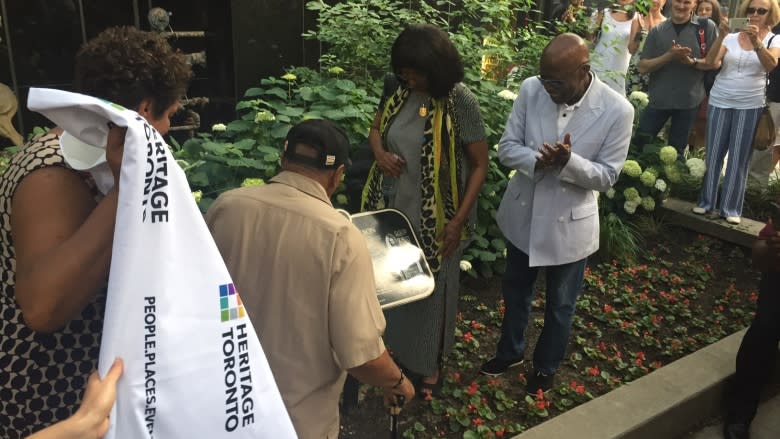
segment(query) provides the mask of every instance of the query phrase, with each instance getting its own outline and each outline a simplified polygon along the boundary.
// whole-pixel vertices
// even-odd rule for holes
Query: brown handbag
[[[768,107],[765,106],[760,114],[758,124],[755,131],[752,145],[755,150],[763,151],[775,144],[776,136],[776,128]]]
[[[775,144],[776,136],[776,128],[774,122],[767,104],[767,90],[769,83],[769,75],[767,74],[765,78],[765,105],[761,112],[752,143],[754,150],[763,151],[771,147]],[[768,47],[776,35],[775,33],[769,38]]]

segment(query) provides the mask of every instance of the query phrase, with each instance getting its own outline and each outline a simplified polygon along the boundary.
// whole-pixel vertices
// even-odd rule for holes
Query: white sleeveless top
[[[633,21],[638,19],[639,15],[635,14],[634,18],[623,22],[616,21],[613,17],[609,8],[603,10],[603,18],[600,37],[593,51],[591,59],[591,67],[602,81],[621,94],[625,96],[625,76],[627,72],[631,56],[628,50],[628,45]],[[597,20],[597,13],[594,13],[593,20]]]
[[[727,49],[722,61],[721,70],[718,74],[710,93],[709,104],[719,108],[748,109],[763,107],[765,96],[766,72],[761,64],[755,51],[742,49],[739,44],[738,33],[733,33],[726,36],[723,41],[723,46]],[[771,39],[773,35],[770,31],[763,40],[763,44],[768,47],[780,47],[780,36]]]

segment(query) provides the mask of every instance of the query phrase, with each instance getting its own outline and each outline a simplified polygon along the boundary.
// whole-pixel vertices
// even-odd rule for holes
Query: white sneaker
[[[741,223],[741,217],[735,216],[730,216],[732,217],[727,217],[725,218],[728,223],[736,225]]]
[[[702,215],[706,213],[706,211],[704,208],[700,207],[697,206],[692,209],[693,213],[697,214],[698,215]]]

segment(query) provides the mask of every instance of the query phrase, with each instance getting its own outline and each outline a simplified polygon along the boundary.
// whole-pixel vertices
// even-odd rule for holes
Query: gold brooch
[[[420,117],[426,117],[428,114],[428,109],[426,105],[425,103],[421,104],[418,110],[418,113]]]

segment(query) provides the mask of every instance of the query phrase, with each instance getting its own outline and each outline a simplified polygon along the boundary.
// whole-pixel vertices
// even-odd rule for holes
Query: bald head
[[[540,72],[539,79],[552,100],[559,104],[565,103],[571,105],[577,102],[584,94],[591,82],[588,48],[583,39],[573,33],[564,33],[552,39],[543,51],[540,66]]]
[[[570,33],[565,33],[559,35],[552,39],[544,49],[542,53],[541,64],[543,70],[551,69],[568,71],[589,61],[589,50],[584,40],[576,34]]]

